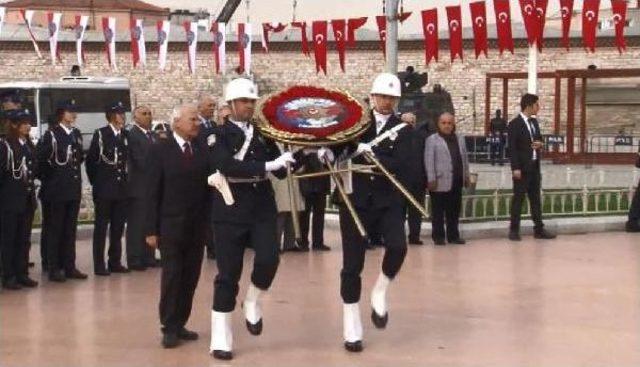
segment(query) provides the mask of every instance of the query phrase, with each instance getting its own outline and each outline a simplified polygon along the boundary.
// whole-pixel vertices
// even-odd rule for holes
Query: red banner
[[[386,57],[386,16],[382,15],[384,16],[376,16],[376,21],[378,28],[379,36],[381,43],[381,48],[384,56]]]
[[[314,53],[316,65],[316,69],[317,73],[322,70],[326,76],[327,72],[327,21],[314,21],[312,24],[312,32],[314,43]]]
[[[279,23],[276,25],[274,25],[270,23],[263,23],[262,26],[262,38],[261,40],[263,49],[268,53],[269,51],[268,47],[269,41],[269,34],[270,32],[277,33],[281,32],[286,28],[286,24]]]
[[[301,39],[302,53],[305,55],[309,56],[310,54],[310,49],[309,49],[307,33],[306,29],[307,27],[306,22],[295,22],[291,23],[292,27],[299,28],[301,31]]]
[[[570,47],[570,31],[571,23],[573,12],[573,4],[574,0],[560,0],[561,11],[562,23],[562,39],[561,37],[562,45],[568,50]]]
[[[542,50],[544,39],[544,30],[546,19],[546,15],[548,4],[548,0],[536,0],[536,8],[537,22],[538,26],[537,27],[538,31],[537,38],[537,45],[540,51]]]
[[[494,8],[496,17],[496,21],[498,41],[498,45],[500,50],[500,54],[502,54],[504,50],[510,50],[513,55],[514,51],[514,43],[512,35],[510,6],[509,0],[494,0]]]
[[[528,42],[530,46],[536,43],[537,37],[539,33],[538,26],[538,19],[535,8],[536,6],[536,0],[519,0],[520,5],[523,19],[526,30]]]
[[[598,22],[600,0],[584,0],[582,18],[582,34],[584,47],[588,50],[587,51],[595,52],[596,40],[596,33]]]
[[[439,55],[438,23],[437,8],[422,11],[422,23],[424,36],[425,56],[425,61],[427,65],[433,58],[437,63]]]
[[[346,54],[345,56],[346,48],[346,21],[343,19],[337,19],[331,21],[334,39],[336,44],[336,48],[338,52],[340,65],[342,71],[345,72],[345,62]]]
[[[450,6],[446,8],[448,23],[449,33],[450,53],[452,63],[458,56],[462,61],[463,57],[462,27],[461,10],[461,6]]]
[[[486,5],[484,1],[483,1],[469,3],[474,37],[475,52],[476,60],[483,52],[486,58],[488,51]]]
[[[615,41],[617,46],[620,53],[626,49],[626,44],[624,36],[624,29],[626,24],[627,4],[626,0],[611,0],[612,4],[613,21],[615,28]]]
[[[356,43],[355,31],[365,25],[367,21],[368,17],[362,17],[358,18],[354,18],[348,19],[348,23],[347,28],[348,32],[347,43],[348,47],[355,47]]]

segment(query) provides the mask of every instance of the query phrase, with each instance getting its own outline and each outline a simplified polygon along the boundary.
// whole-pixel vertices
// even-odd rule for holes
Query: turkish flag
[[[213,22],[211,26],[211,31],[213,38],[213,44],[212,49],[214,57],[216,70],[216,74],[220,73],[225,74],[226,64],[226,24],[224,23]]]
[[[613,20],[615,27],[615,41],[617,46],[620,53],[626,49],[626,45],[624,35],[624,30],[626,22],[627,4],[626,0],[611,0],[612,4]]]
[[[600,0],[584,0],[582,18],[582,32],[583,42],[584,46],[588,51],[595,52],[596,40],[596,33],[598,22]]]
[[[268,46],[269,42],[269,32],[277,33],[281,32],[286,28],[286,24],[279,23],[275,25],[271,23],[263,23],[262,26],[263,29],[261,41],[262,46],[265,52],[269,52]]]
[[[340,65],[342,71],[345,72],[345,67],[346,37],[346,21],[343,19],[337,19],[331,21],[334,39],[336,44],[336,48],[338,52]]]
[[[422,11],[422,21],[424,37],[425,55],[426,64],[428,65],[433,58],[437,63],[439,55],[438,23],[437,8],[431,9]]]
[[[312,32],[314,43],[314,52],[316,64],[316,68],[317,74],[321,69],[326,76],[327,72],[327,21],[314,21],[312,24]]]
[[[453,62],[458,55],[462,61],[463,57],[462,27],[461,12],[461,6],[450,6],[446,8],[448,20],[449,36],[450,49],[451,61]]]
[[[538,31],[537,38],[537,45],[539,50],[542,50],[544,38],[544,30],[546,19],[546,15],[548,4],[548,0],[536,0],[536,9],[537,21],[538,25],[537,27]]]
[[[348,19],[347,26],[348,31],[347,44],[348,47],[355,47],[356,43],[355,31],[360,28],[366,24],[368,17],[361,17],[359,18],[354,18]]]
[[[301,40],[302,50],[303,54],[309,56],[310,52],[308,43],[308,39],[306,29],[307,27],[306,22],[294,22],[290,24],[293,26],[291,27],[299,28],[301,31]]]
[[[512,35],[510,6],[509,0],[494,0],[494,7],[496,18],[496,22],[498,41],[498,45],[500,50],[500,54],[502,54],[504,50],[510,50],[513,55],[514,51],[514,43]]]
[[[561,40],[564,47],[568,50],[570,47],[570,30],[573,11],[573,6],[574,0],[560,0],[561,11],[562,25],[562,36]]]
[[[528,42],[531,47],[536,42],[539,32],[538,28],[539,28],[538,18],[536,12],[535,6],[536,0],[519,0],[520,5],[525,27],[526,29]]]
[[[472,21],[473,31],[474,35],[475,55],[477,59],[481,53],[484,53],[486,58],[488,51],[486,11],[486,6],[484,1],[479,1],[477,2],[473,2],[469,4]]]
[[[376,16],[376,20],[378,28],[380,40],[381,42],[381,48],[384,56],[386,57],[386,16],[382,15],[384,16]]]

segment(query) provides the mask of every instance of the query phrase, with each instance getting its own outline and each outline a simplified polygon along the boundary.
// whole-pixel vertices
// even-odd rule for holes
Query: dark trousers
[[[127,211],[126,240],[126,244],[127,266],[146,266],[155,262],[155,250],[146,245],[145,234],[145,222],[147,210],[145,205],[146,200],[142,198],[130,198]]]
[[[95,209],[95,216],[93,236],[93,250],[94,270],[104,269],[105,264],[104,257],[107,228],[109,228],[109,237],[108,260],[109,265],[114,266],[121,264],[122,246],[122,237],[126,220],[127,204],[127,200],[114,200],[94,199]]]
[[[640,225],[639,220],[640,222],[640,182],[639,182],[633,197],[630,207],[628,217],[629,222],[633,223],[637,226],[639,226]]]
[[[40,247],[41,263],[43,270],[47,269],[48,265],[47,256],[47,248],[46,244],[47,238],[47,232],[50,225],[50,203],[41,199],[41,224]]]
[[[47,230],[47,237],[46,242],[48,267],[49,271],[57,271],[63,269],[68,272],[72,271],[76,268],[75,265],[76,255],[75,248],[77,225],[80,201],[78,200],[51,202],[47,205],[48,211],[49,224]]]
[[[511,216],[510,231],[519,232],[520,227],[522,208],[523,203],[526,195],[528,197],[531,209],[531,216],[534,223],[534,231],[540,231],[543,227],[540,189],[541,191],[541,175],[539,162],[534,162],[530,170],[522,170],[522,176],[520,180],[513,180],[513,197],[511,203]]]
[[[308,244],[309,233],[310,229],[310,219],[312,219],[311,226],[312,238],[311,243],[312,247],[319,247],[324,245],[324,228],[326,205],[326,194],[322,193],[310,193],[304,196],[305,200],[305,210],[302,214],[300,223],[302,239]]]
[[[506,144],[505,138],[500,138],[500,142],[496,143],[491,143],[490,146],[490,159],[492,164],[496,162],[496,160],[500,163],[502,163],[505,157],[505,142]]]
[[[242,272],[245,246],[251,246],[255,252],[251,281],[259,289],[266,290],[271,286],[279,264],[278,243],[276,235],[276,217],[245,224],[216,222],[216,233],[218,237],[216,244],[216,259],[218,271],[214,284],[213,310],[220,312],[230,312],[234,310],[239,289],[238,285]]]
[[[3,280],[7,280],[15,278],[26,277],[28,274],[28,261],[29,239],[31,231],[28,211],[21,213],[2,211],[0,214],[0,226],[2,226],[2,231],[0,234],[0,247],[2,251],[2,276]]]
[[[445,192],[430,192],[432,231],[432,239],[435,241],[447,239],[449,241],[453,241],[460,239],[459,226],[459,221],[461,209],[462,197],[462,184],[459,182],[453,184],[452,190]],[[445,229],[445,220],[446,222],[446,232]]]
[[[411,203],[407,201],[406,204],[407,219],[409,230],[409,234],[408,236],[410,240],[419,240],[420,236],[421,227],[422,221],[422,213],[415,208]],[[417,202],[421,204],[423,208],[425,205],[426,192],[426,188],[422,185],[415,185],[409,188],[410,192]]]
[[[290,212],[279,212],[277,218],[277,229],[276,234],[278,243],[278,247],[284,250],[288,250],[296,247],[295,236],[293,225],[293,220]]]
[[[406,255],[407,249],[403,217],[404,211],[403,204],[384,208],[357,208],[356,211],[363,223],[369,223],[376,226],[384,239],[385,252],[382,264],[382,272],[392,280],[399,271]],[[364,265],[366,249],[366,239],[360,235],[353,219],[346,207],[341,204],[339,214],[341,237],[342,235],[343,265],[341,273],[341,297],[346,304],[359,302],[361,293],[361,275]]]
[[[204,251],[204,241],[198,240],[192,231],[181,231],[176,228],[182,227],[181,218],[175,218],[177,223],[171,223],[171,219],[163,218],[163,225],[173,229],[164,231],[160,237],[160,247],[162,271],[161,276],[161,292],[159,308],[160,319],[163,333],[175,333],[185,326],[190,316],[194,294],[200,275]]]

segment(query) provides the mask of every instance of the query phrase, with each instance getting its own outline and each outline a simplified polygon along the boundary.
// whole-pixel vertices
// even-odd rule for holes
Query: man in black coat
[[[155,258],[155,250],[146,245],[145,238],[145,225],[147,212],[146,203],[146,198],[148,191],[148,180],[149,168],[147,164],[149,152],[152,144],[158,139],[155,132],[151,131],[152,113],[148,106],[139,106],[134,109],[133,114],[134,123],[127,135],[128,147],[127,161],[128,179],[128,204],[126,234],[127,251],[127,265],[130,270],[143,271],[150,267],[155,267],[160,264]]]
[[[192,105],[184,105],[175,109],[173,114],[172,133],[165,139],[159,140],[152,145],[149,155],[149,163],[148,212],[146,226],[146,241],[149,246],[160,249],[162,261],[161,288],[159,311],[163,335],[162,344],[166,349],[175,347],[183,340],[197,340],[198,334],[185,328],[191,312],[193,298],[200,274],[210,210],[207,181],[208,159],[206,148],[200,144],[196,138],[199,132],[197,109]]]
[[[99,276],[107,276],[111,273],[127,273],[129,270],[121,264],[122,250],[122,237],[126,220],[127,202],[127,137],[124,129],[126,108],[122,102],[117,102],[105,107],[105,114],[108,125],[96,130],[93,136],[86,160],[86,168],[88,177],[93,188],[94,214],[93,249],[94,273]],[[105,265],[104,254],[107,228],[109,228],[108,268]]]
[[[525,94],[520,101],[521,113],[509,123],[508,134],[513,182],[513,196],[511,204],[511,219],[509,235],[509,239],[513,241],[520,241],[520,220],[524,198],[528,196],[531,209],[531,216],[534,223],[534,237],[540,239],[554,239],[556,235],[544,229],[543,223],[540,192],[541,188],[541,172],[540,161],[542,154],[542,136],[538,122],[535,117],[539,110],[538,96],[531,94]]]
[[[491,164],[495,165],[496,160],[498,161],[499,165],[503,165],[504,154],[506,142],[507,122],[502,116],[502,112],[499,108],[496,112],[495,116],[490,122],[491,137],[490,146],[490,156]]]
[[[326,205],[326,199],[331,187],[330,177],[328,175],[319,177],[299,179],[300,190],[305,202],[305,209],[301,214],[300,228],[303,243],[301,245],[303,250],[309,249],[309,239],[310,221],[312,217],[311,230],[312,234],[311,247],[314,251],[329,251],[331,248],[324,243],[324,229]],[[321,163],[317,157],[312,155],[307,160],[304,173],[312,173],[326,171],[326,167]]]

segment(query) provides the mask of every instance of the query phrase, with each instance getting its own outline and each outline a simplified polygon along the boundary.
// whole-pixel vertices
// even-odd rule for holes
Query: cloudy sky
[[[321,20],[326,19],[381,15],[382,0],[297,0],[297,8],[296,15],[299,20]],[[440,21],[444,23],[446,16],[444,6],[461,4],[463,8],[463,22],[468,21],[469,15],[468,4],[474,0],[404,0],[405,11],[412,11],[416,12],[401,26],[400,32],[404,34],[421,33],[421,23],[419,12],[424,9],[438,7]],[[290,22],[292,18],[293,0],[250,0],[250,21],[260,23],[269,21],[278,22]],[[166,0],[145,0],[156,5],[173,9],[194,9],[203,8],[214,14],[218,14],[226,0],[190,0],[186,1]],[[246,6],[244,0],[231,21],[246,21]],[[521,21],[520,10],[517,0],[511,0],[514,21]],[[559,11],[558,0],[550,0],[548,14],[554,14]],[[487,11],[489,22],[493,22],[493,1],[487,0]],[[610,7],[610,1],[602,1],[601,8]],[[365,27],[375,28],[375,23],[370,20]],[[576,8],[581,7],[581,1],[575,1]]]

